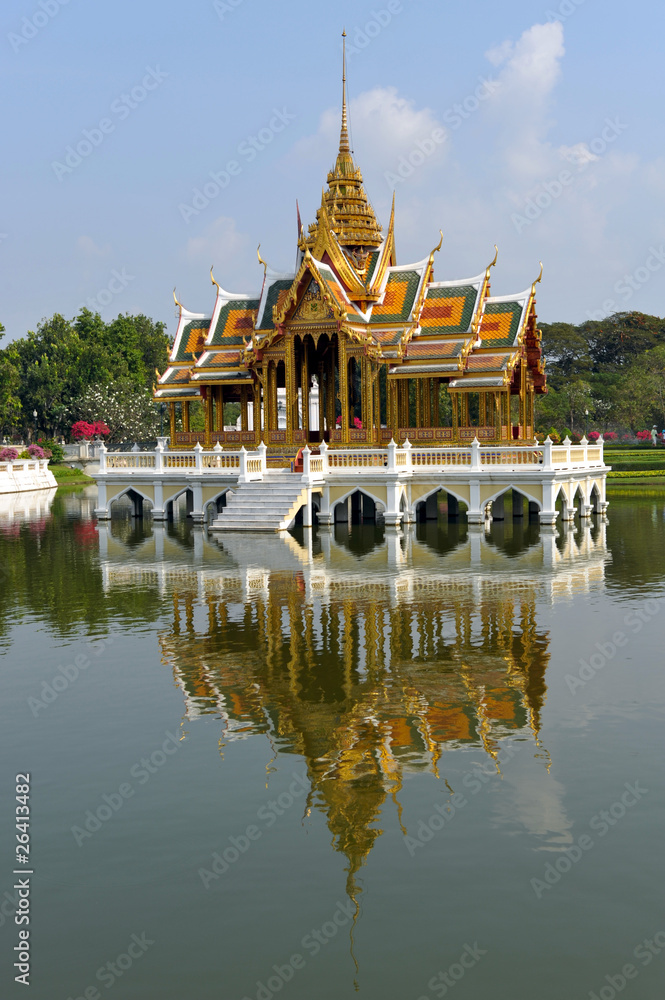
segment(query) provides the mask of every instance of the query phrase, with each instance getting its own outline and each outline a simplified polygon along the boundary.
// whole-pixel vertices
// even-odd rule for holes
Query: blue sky
[[[1,320],[7,329],[4,341],[24,334],[56,311],[70,317],[86,302],[109,320],[120,312],[143,312],[175,329],[172,288],[189,310],[209,311],[214,299],[208,268],[229,291],[257,291],[262,278],[255,247],[275,270],[291,269],[295,255],[297,197],[305,226],[312,220],[338,144],[342,26],[349,35],[348,81],[353,149],[370,199],[385,226],[395,189],[398,263],[422,259],[445,233],[434,276],[442,281],[480,272],[500,247],[491,290],[498,295],[522,291],[545,265],[537,302],[541,321],[579,321],[627,308],[665,316],[665,165],[662,116],[662,5],[653,2],[627,4],[610,0],[560,0],[554,3],[427,0],[276,4],[261,0],[113,0],[24,0],[3,5],[0,17],[4,194],[0,210]]]

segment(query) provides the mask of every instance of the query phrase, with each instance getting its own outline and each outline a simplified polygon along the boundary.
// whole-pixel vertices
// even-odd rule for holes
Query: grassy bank
[[[88,476],[79,469],[63,464],[55,464],[53,463],[49,465],[49,470],[53,473],[58,485],[83,485],[94,484],[95,480]]]

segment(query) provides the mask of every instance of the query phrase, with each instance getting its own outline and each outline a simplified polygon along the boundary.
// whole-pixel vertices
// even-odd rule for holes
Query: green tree
[[[4,430],[15,429],[27,436],[33,429],[33,411],[38,410],[37,424],[39,431],[49,437],[55,437],[68,432],[72,422],[72,402],[83,398],[89,388],[129,382],[142,391],[141,401],[155,381],[155,369],[164,370],[168,362],[169,344],[164,325],[145,316],[120,316],[106,324],[99,315],[84,308],[75,319],[70,321],[58,314],[42,322],[24,338],[13,341],[0,354],[0,417]],[[140,425],[147,428],[145,408],[140,404]],[[105,419],[97,413],[93,419]]]
[[[110,428],[110,434],[107,440],[112,442],[148,440],[155,437],[159,429],[159,416],[154,403],[150,389],[135,382],[128,377],[111,383],[88,387],[81,397],[73,402],[69,411],[72,422],[81,419],[92,422],[100,419]]]

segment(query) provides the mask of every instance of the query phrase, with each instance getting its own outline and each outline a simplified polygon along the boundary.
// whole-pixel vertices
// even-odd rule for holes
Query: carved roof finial
[[[350,146],[348,130],[348,120],[346,94],[346,61],[345,48],[346,32],[344,29],[342,34],[343,40],[343,56],[342,99],[342,116],[339,153],[350,153]]]

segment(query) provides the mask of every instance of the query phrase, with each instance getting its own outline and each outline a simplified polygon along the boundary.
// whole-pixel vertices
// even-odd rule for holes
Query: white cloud
[[[571,146],[567,146],[563,145],[559,147],[559,152],[562,157],[569,162],[579,167],[591,162],[599,160],[599,156],[591,152],[586,142],[579,142]]]
[[[77,240],[77,247],[87,258],[101,257],[105,257],[109,255],[112,247],[108,244],[104,246],[98,246],[92,238],[86,235],[80,235]]]
[[[531,25],[517,40],[504,42],[487,52],[496,88],[455,126],[444,110],[451,103],[451,94],[432,93],[426,106],[419,106],[392,87],[375,87],[353,99],[350,108],[356,162],[363,171],[367,192],[385,226],[391,195],[384,176],[437,128],[445,132],[445,140],[419,167],[396,184],[396,235],[400,263],[423,258],[436,242],[439,226],[444,230],[444,244],[435,264],[437,280],[447,280],[478,273],[493,255],[492,245],[497,242],[501,253],[493,281],[494,294],[507,294],[524,288],[538,275],[538,260],[545,261],[545,277],[539,291],[540,312],[545,321],[576,316],[578,322],[612,292],[615,281],[641,262],[650,240],[662,240],[665,202],[662,162],[641,163],[634,151],[632,130],[614,106],[599,107],[594,131],[580,136],[559,123],[561,139],[552,141],[557,85],[564,68],[564,28],[558,23]],[[336,107],[322,114],[316,133],[296,143],[283,165],[298,192],[312,192],[311,208],[300,202],[306,224],[318,197],[312,177],[323,182],[334,161],[339,140],[340,114]],[[537,200],[525,225],[516,226],[515,215],[523,215],[528,202]],[[635,218],[646,220],[636,236]],[[564,186],[559,179],[563,172],[568,180]],[[451,123],[446,131],[440,121]]]
[[[428,140],[435,130],[445,131],[430,108],[416,108],[415,102],[399,95],[395,87],[375,87],[353,99],[348,106],[352,145],[355,139],[354,158],[365,174],[395,170],[401,157],[407,156],[423,142]],[[309,179],[313,163],[327,164],[327,170],[333,165],[339,142],[341,118],[339,109],[328,109],[321,117],[317,132],[312,136],[301,139],[293,148],[288,157],[289,166],[304,165]],[[431,167],[441,163],[445,156],[446,142],[442,141],[435,144],[435,149],[426,160],[426,166]]]
[[[225,216],[219,216],[206,228],[200,236],[190,238],[187,242],[185,250],[186,257],[193,262],[202,262],[215,267],[220,271],[235,262],[238,257],[243,255],[248,248],[249,238],[246,234],[237,232],[235,219]]]

